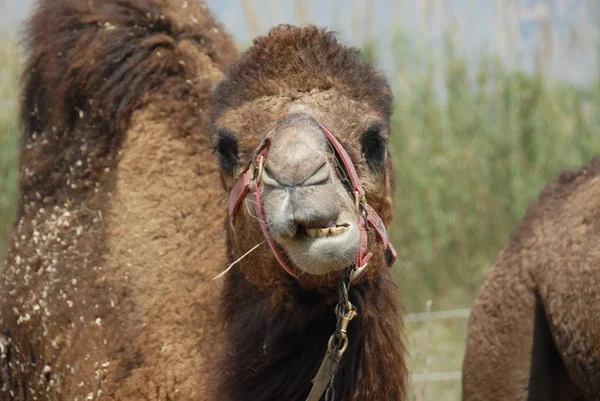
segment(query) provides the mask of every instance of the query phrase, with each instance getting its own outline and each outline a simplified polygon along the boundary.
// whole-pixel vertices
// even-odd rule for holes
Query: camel
[[[381,226],[389,226],[393,217],[393,170],[387,144],[389,138],[392,95],[385,78],[363,59],[357,50],[343,46],[332,32],[312,26],[302,28],[282,25],[272,29],[267,36],[258,38],[231,68],[213,92],[211,119],[214,149],[218,157],[223,185],[229,193],[229,213],[232,218],[228,233],[230,248],[229,262],[237,260],[259,244],[257,249],[243,257],[234,270],[226,274],[221,302],[225,326],[225,347],[220,359],[222,375],[218,387],[225,400],[305,400],[327,349],[328,338],[336,329],[337,284],[351,265],[365,267],[351,284],[348,297],[359,313],[348,325],[348,347],[339,364],[333,387],[337,400],[403,400],[407,381],[402,338],[402,309],[390,269],[395,257],[392,247],[386,245],[375,223],[367,233],[360,229],[361,215],[357,190],[347,188],[356,178],[365,188],[369,219],[379,216]],[[368,236],[369,251],[368,262],[356,256],[362,234]],[[247,176],[260,181],[258,188],[246,183]]]
[[[536,202],[532,204],[493,266],[472,307],[463,370],[463,401],[522,400],[591,401],[600,400],[600,251],[597,233],[600,226],[600,158],[596,158],[582,168],[562,173],[542,191]]]
[[[218,336],[220,283],[211,279],[221,271],[227,256],[226,237],[221,234],[227,214],[219,176],[207,133],[210,91],[238,55],[232,40],[201,2],[180,0],[44,0],[39,2],[26,27],[26,63],[23,76],[19,214],[0,282],[0,400],[209,400],[205,395],[213,376],[208,366],[218,352],[213,344]]]
[[[277,26],[239,57],[230,38],[202,3],[179,0],[41,0],[28,26],[29,58],[24,75],[20,210],[11,247],[0,282],[0,399],[15,400],[308,400],[404,400],[407,378],[402,334],[403,310],[390,268],[396,256],[384,230],[393,221],[393,171],[388,149],[392,95],[385,78],[363,59],[359,51],[342,45],[333,33],[316,27]]]

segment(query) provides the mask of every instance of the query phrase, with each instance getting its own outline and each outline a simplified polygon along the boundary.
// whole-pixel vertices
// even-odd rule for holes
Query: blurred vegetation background
[[[425,311],[428,299],[432,310],[445,310],[469,307],[486,275],[513,228],[542,188],[563,169],[578,167],[600,153],[598,130],[600,118],[600,76],[581,86],[550,76],[553,67],[551,21],[542,21],[534,66],[526,72],[514,61],[519,55],[499,54],[484,47],[475,55],[461,53],[456,21],[450,18],[442,24],[428,25],[426,18],[420,27],[423,40],[417,41],[398,27],[393,31],[389,46],[383,49],[368,29],[369,17],[358,12],[351,19],[352,42],[360,45],[369,59],[378,64],[385,58],[387,72],[393,85],[396,99],[391,148],[396,170],[396,218],[390,233],[400,256],[395,270],[407,310],[412,313]],[[18,81],[21,59],[14,32],[0,35],[0,261],[4,253],[15,212],[18,147]],[[460,371],[466,330],[466,319],[418,323],[408,322],[412,373]],[[459,399],[460,381],[449,379],[424,386],[420,381],[412,387],[415,399]],[[248,45],[251,38],[267,29],[260,24],[260,16],[250,2],[241,0],[239,7],[244,13],[249,32],[241,48]],[[311,22],[311,12],[297,1],[296,23]],[[504,31],[497,31],[503,44],[515,40],[515,31],[508,22]],[[441,31],[441,41],[435,49],[427,43],[427,32],[434,29]],[[425,2],[432,8],[438,3]]]
[[[21,63],[20,54],[18,50],[16,36],[5,32],[0,32],[0,261],[3,260],[16,209],[16,204],[18,196],[16,184],[18,173],[17,169],[19,133],[18,128],[18,101],[19,97],[18,86]]]

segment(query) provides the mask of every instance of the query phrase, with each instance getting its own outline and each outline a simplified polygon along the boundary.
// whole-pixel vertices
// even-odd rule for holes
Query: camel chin
[[[280,240],[279,244],[284,250],[295,266],[303,272],[314,275],[323,275],[348,268],[354,263],[359,246],[359,231],[358,224],[345,222],[325,227],[301,227],[293,240]]]

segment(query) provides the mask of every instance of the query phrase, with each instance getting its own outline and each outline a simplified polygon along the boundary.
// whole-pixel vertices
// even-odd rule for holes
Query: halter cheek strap
[[[354,165],[349,155],[345,149],[333,134],[322,124],[318,123],[334,150],[342,164],[344,171],[352,187],[356,205],[362,217],[359,222],[360,229],[359,248],[356,259],[355,269],[353,273],[353,279],[355,280],[362,275],[362,272],[373,255],[368,251],[367,232],[370,228],[374,228],[386,251],[390,251],[391,259],[390,266],[394,264],[397,257],[397,253],[390,242],[387,233],[384,223],[372,207],[367,203],[364,190],[362,186]]]
[[[362,276],[369,260],[374,255],[368,251],[368,230],[374,229],[385,250],[390,253],[391,259],[390,266],[394,264],[397,256],[396,252],[389,240],[384,223],[372,207],[366,202],[365,193],[351,158],[339,141],[322,124],[318,123],[322,131],[325,135],[342,165],[342,170],[346,183],[350,186],[355,199],[355,204],[360,214],[359,223],[359,246],[352,274],[352,281],[355,281]],[[244,173],[240,179],[236,181],[231,190],[228,201],[228,211],[230,218],[230,226],[235,236],[234,218],[245,198],[249,195],[253,197],[256,205],[255,209],[257,214],[260,226],[264,236],[273,254],[283,269],[293,277],[297,277],[296,272],[285,260],[279,248],[270,234],[269,228],[266,222],[262,197],[262,188],[261,177],[271,144],[271,136],[275,130],[271,130],[267,135],[259,147],[251,165]]]

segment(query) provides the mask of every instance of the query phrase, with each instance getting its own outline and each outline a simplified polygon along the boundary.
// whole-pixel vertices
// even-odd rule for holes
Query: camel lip
[[[318,231],[316,235],[312,237],[308,234],[302,233],[303,229],[297,230],[299,231],[293,239],[281,241],[277,243],[285,253],[294,267],[306,273],[313,275],[321,275],[330,273],[334,271],[341,270],[351,265],[354,261],[358,250],[359,242],[358,226],[355,224],[336,224],[334,228],[328,227]],[[330,233],[331,229],[335,232]]]

